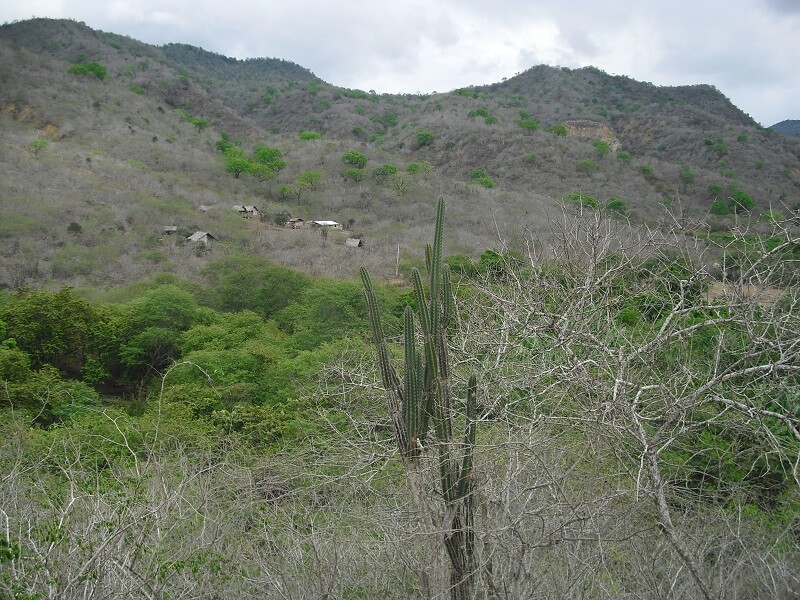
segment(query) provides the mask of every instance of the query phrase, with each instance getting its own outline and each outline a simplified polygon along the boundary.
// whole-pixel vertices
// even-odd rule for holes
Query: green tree
[[[30,143],[30,148],[34,155],[34,157],[38,158],[39,153],[46,148],[49,144],[48,139],[38,139]]]
[[[107,75],[107,70],[101,64],[94,62],[89,63],[75,64],[68,67],[68,72],[72,74],[83,75],[91,75],[101,80],[105,79]]]
[[[90,356],[97,356],[98,339],[107,324],[104,316],[86,301],[78,296],[72,288],[63,288],[57,292],[43,290],[35,291],[23,290],[16,295],[14,300],[0,309],[0,317],[6,324],[6,336],[15,340],[17,347],[29,355],[34,370],[49,364],[74,377],[79,376],[82,367]]]
[[[367,162],[367,156],[363,153],[354,150],[350,150],[342,154],[341,159],[344,164],[350,165],[357,168],[362,169],[366,166]]]
[[[609,144],[602,140],[598,139],[593,141],[592,144],[595,150],[600,157],[606,156],[611,152],[611,148]]]
[[[321,134],[315,131],[309,131],[308,130],[300,132],[299,137],[300,140],[305,141],[320,139],[322,136]]]
[[[429,130],[421,130],[416,132],[416,142],[419,147],[430,146],[433,144],[435,137],[433,133]]]
[[[296,185],[302,187],[307,188],[312,190],[316,189],[323,176],[321,172],[311,170],[302,172],[295,181]]]
[[[241,173],[248,173],[254,170],[254,164],[252,160],[246,156],[244,151],[240,148],[236,146],[230,146],[222,153],[226,171],[233,174],[237,180]]]

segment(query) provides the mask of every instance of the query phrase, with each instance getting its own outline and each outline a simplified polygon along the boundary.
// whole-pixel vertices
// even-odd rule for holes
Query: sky
[[[786,119],[800,119],[800,0],[421,0],[293,0],[0,0],[0,23],[39,17],[74,19],[96,29],[126,35],[149,44],[186,43],[235,58],[281,58],[299,64],[330,84],[380,93],[446,92],[459,87],[496,83],[539,64],[572,67],[595,66],[606,72],[660,85],[711,84],[762,125],[769,126]]]

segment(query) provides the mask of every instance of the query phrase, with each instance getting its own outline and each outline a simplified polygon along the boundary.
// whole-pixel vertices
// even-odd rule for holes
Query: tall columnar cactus
[[[435,432],[432,445],[436,446],[439,466],[439,480],[445,510],[441,512],[450,522],[445,524],[443,543],[451,564],[451,598],[462,600],[471,597],[474,575],[473,493],[474,489],[473,466],[476,435],[476,378],[473,374],[469,379],[463,416],[464,428],[463,442],[456,440],[453,433],[455,420],[459,420],[453,406],[448,353],[448,334],[453,330],[454,307],[449,268],[442,264],[442,244],[444,213],[444,198],[439,198],[433,246],[426,247],[426,264],[429,275],[427,298],[420,272],[415,268],[412,273],[415,298],[418,308],[417,318],[421,332],[421,350],[418,345],[414,313],[408,305],[404,312],[404,366],[402,379],[391,363],[373,285],[365,268],[360,269],[383,384],[386,391],[398,448],[408,471],[417,472],[420,458],[428,445],[427,437],[430,427]]]

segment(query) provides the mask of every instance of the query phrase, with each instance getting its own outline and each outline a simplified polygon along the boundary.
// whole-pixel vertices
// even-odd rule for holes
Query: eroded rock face
[[[622,146],[614,133],[606,123],[587,119],[574,119],[563,122],[569,135],[574,138],[592,140],[599,139],[609,144],[613,152],[620,150]]]

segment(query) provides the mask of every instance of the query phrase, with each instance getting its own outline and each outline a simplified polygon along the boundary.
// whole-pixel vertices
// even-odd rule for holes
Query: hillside
[[[211,258],[238,252],[256,253],[311,273],[350,277],[361,263],[388,278],[394,275],[398,245],[402,266],[419,260],[419,242],[428,238],[435,199],[442,193],[451,202],[451,249],[474,257],[487,248],[519,248],[525,236],[547,239],[550,219],[565,196],[592,197],[598,205],[611,204],[633,223],[652,227],[677,217],[689,229],[727,229],[749,208],[754,218],[770,209],[789,215],[800,206],[800,144],[759,126],[712,86],[658,87],[589,68],[574,70],[537,66],[501,83],[428,95],[383,95],[338,87],[283,59],[235,60],[179,43],[156,47],[70,21],[39,19],[0,26],[0,161],[5,175],[0,183],[3,250],[0,284],[7,287],[53,283],[108,285],[132,281],[164,270],[192,276]],[[225,136],[249,153],[257,143],[279,150],[286,165],[271,180],[229,173],[216,144]],[[351,229],[325,238],[312,231],[288,231],[275,225],[287,216],[338,221]],[[348,150],[363,153],[368,161],[360,173],[349,172],[341,157]],[[218,238],[210,246],[197,248],[183,241],[198,229]],[[263,220],[241,220],[231,205],[258,205]],[[364,236],[364,249],[345,248],[345,236]],[[104,78],[79,72],[92,63],[106,69]],[[318,173],[312,185],[302,185],[303,173]],[[300,140],[303,130],[319,133],[319,139]],[[177,236],[161,235],[167,225],[179,227]]]
[[[800,120],[785,120],[772,126],[770,129],[787,136],[796,137],[800,137]]]

